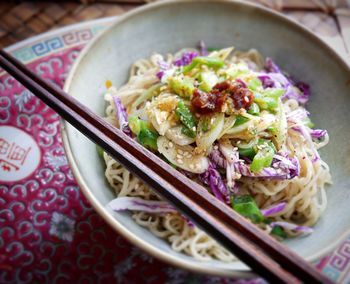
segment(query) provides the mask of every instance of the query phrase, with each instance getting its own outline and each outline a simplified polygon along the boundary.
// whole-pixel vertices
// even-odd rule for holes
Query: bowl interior
[[[350,143],[350,125],[346,122],[350,121],[349,71],[330,50],[301,28],[275,14],[239,3],[224,1],[211,2],[201,1],[186,1],[174,3],[166,2],[143,8],[120,20],[109,30],[96,40],[79,58],[70,75],[65,87],[68,92],[98,114],[104,115],[105,104],[103,98],[105,80],[110,79],[117,88],[126,82],[131,64],[138,59],[148,57],[154,52],[163,53],[174,52],[184,47],[194,47],[199,40],[204,40],[210,47],[221,47],[234,46],[238,49],[245,50],[256,47],[264,56],[271,57],[285,70],[296,78],[309,83],[312,88],[312,99],[308,106],[312,119],[317,127],[329,130],[330,142],[321,152],[323,159],[329,164],[334,182],[328,191],[328,207],[311,236],[286,241],[287,245],[308,260],[313,260],[326,252],[346,235],[350,224],[350,215],[348,211],[350,180]],[[135,224],[128,213],[108,213],[102,207],[115,197],[104,178],[104,163],[98,156],[94,145],[70,125],[66,124],[66,148],[75,173],[92,203],[111,225],[145,249],[178,265],[186,266],[195,270],[209,273],[237,275],[238,271],[248,270],[241,262],[227,264],[217,261],[201,263],[190,257],[173,251],[166,242],[153,236],[150,232]]]

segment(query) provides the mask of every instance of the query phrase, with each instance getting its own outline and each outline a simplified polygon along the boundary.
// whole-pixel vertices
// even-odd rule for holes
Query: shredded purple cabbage
[[[287,119],[290,120],[294,120],[292,121],[297,122],[297,120],[303,120],[307,119],[310,115],[310,114],[306,109],[302,108],[297,108],[299,109],[294,110],[287,115]]]
[[[173,206],[168,203],[164,201],[145,200],[141,198],[135,197],[118,197],[107,204],[107,208],[109,208],[115,211],[124,211],[128,210],[133,211],[142,211],[150,213],[177,213],[177,210]],[[181,216],[192,229],[195,226],[193,222],[185,216],[181,214]]]
[[[294,99],[299,102],[299,103],[303,105],[307,103],[309,99],[309,95],[307,95],[301,92],[296,91],[295,88],[294,89],[292,85],[289,85],[286,89],[286,91],[284,95],[283,94],[282,99],[286,98],[287,99]]]
[[[177,212],[174,207],[166,202],[162,201],[145,200],[141,198],[135,197],[118,197],[107,204],[107,208],[108,207],[115,211],[122,211],[129,210],[138,211],[142,211],[150,213],[173,213]]]
[[[310,135],[313,139],[317,139],[321,140],[325,138],[325,137],[328,133],[327,130],[317,129],[311,129],[307,127],[306,129],[309,130]],[[293,130],[302,134],[304,134],[299,126],[295,126],[291,128],[293,129]]]
[[[285,208],[287,203],[286,202],[282,202],[265,209],[260,210],[262,211],[260,212],[265,216],[263,217],[268,217],[275,214],[280,212],[284,210]]]
[[[212,163],[217,167],[221,168],[226,169],[227,163],[225,158],[222,154],[220,150],[217,148],[213,147],[212,151],[209,153],[209,157]]]
[[[165,71],[169,69],[170,67],[168,63],[163,60],[160,60],[157,62],[159,67],[159,71],[157,72],[156,76],[161,80],[165,73]]]
[[[229,204],[230,202],[230,197],[229,192],[220,174],[212,163],[210,163],[208,168],[207,171],[202,174],[199,175],[199,179],[201,180],[203,184],[208,185],[212,191],[212,192],[217,199],[225,203]]]
[[[117,117],[119,124],[120,130],[121,130],[127,135],[131,137],[132,137],[132,133],[130,127],[129,129],[128,120],[128,115],[126,109],[123,104],[122,104],[120,99],[115,96],[113,96],[113,98],[116,110]]]
[[[238,161],[235,160],[232,164],[232,172],[235,172],[244,176],[259,178],[280,179],[291,179],[295,177],[300,175],[300,168],[299,159],[290,157],[287,153],[282,152],[275,155],[272,162],[271,167],[265,168],[258,173],[252,173],[250,170],[250,166],[251,160],[247,158],[247,160],[243,162],[242,160]],[[210,153],[209,156],[212,166],[227,169],[228,163],[224,156],[219,149],[214,148]],[[207,176],[205,179],[201,179],[205,185],[209,185]],[[233,185],[233,191],[237,191],[237,186]],[[209,171],[203,174],[208,176]]]
[[[199,174],[198,173],[198,178],[201,182],[204,185],[209,186],[209,172],[208,170],[203,173]]]
[[[180,58],[175,59],[175,61],[173,62],[175,66],[179,67],[180,66],[185,66],[191,63],[193,59],[199,55],[198,52],[183,52]]]
[[[290,179],[291,177],[289,171],[285,171],[277,169],[270,167],[262,169],[260,172],[256,173],[252,173],[250,170],[250,166],[242,163],[237,163],[233,166],[235,166],[236,173],[237,172],[244,176],[257,178],[276,179]]]
[[[187,224],[190,228],[194,228],[195,226],[195,224],[189,219],[185,216],[183,215],[181,215],[184,220],[185,220]]]
[[[156,77],[157,76],[160,81],[164,75],[164,71],[159,71],[156,73]]]
[[[262,83],[264,89],[268,88],[272,88],[275,87],[275,84],[273,80],[272,80],[270,76],[266,75],[261,75],[259,76],[258,77],[258,78]]]
[[[279,155],[275,155],[273,160],[271,166],[263,169],[257,173],[252,173],[250,170],[250,165],[246,164],[242,162],[238,162],[234,164],[235,170],[238,174],[239,173],[244,176],[251,177],[259,178],[274,179],[291,179],[295,177],[300,175],[300,166],[299,162],[297,158],[292,158],[287,155],[285,156]]]
[[[312,134],[314,130],[310,129],[310,128],[303,125],[298,125],[300,126],[296,126],[292,127],[293,130],[299,132],[305,139],[310,145],[311,148],[314,154],[314,158],[312,160],[313,164],[314,163],[320,159],[320,157],[317,150],[314,145],[313,142],[312,138],[313,138]],[[318,130],[324,135],[328,134],[326,130],[323,130],[324,131],[326,131],[322,133],[322,131],[322,130]],[[316,130],[316,134],[315,132],[314,135],[318,135],[319,134]],[[321,136],[320,139],[322,138]]]
[[[208,51],[206,45],[202,39],[200,42],[199,40],[198,47],[199,51],[201,56],[206,56],[208,55]]]
[[[271,58],[267,57],[265,63],[264,68],[267,72],[272,73],[281,73],[281,71],[279,67],[277,66]]]
[[[250,164],[252,163],[252,159],[251,159],[248,157],[242,156],[244,157],[239,158],[245,162],[245,163]]]
[[[279,226],[283,228],[284,229],[300,232],[304,233],[305,234],[309,234],[313,232],[313,229],[309,227],[305,226],[301,226],[297,225],[282,221],[278,221],[270,223],[270,225],[272,228],[276,226]]]
[[[328,134],[327,131],[328,130],[315,129],[311,129],[310,132],[311,137],[317,139],[322,139]]]
[[[245,82],[239,78],[235,80],[237,81],[236,82],[240,83],[244,88],[247,88],[247,86]]]
[[[300,104],[306,104],[309,99],[311,94],[309,85],[303,82],[294,83],[293,79],[289,76],[283,73],[279,67],[275,64],[271,58],[266,58],[265,64],[264,68],[267,73],[263,72],[260,73],[259,78],[262,82],[265,89],[265,85],[267,82],[265,82],[269,76],[274,86],[272,87],[283,87],[285,90],[285,94],[281,97],[288,99],[293,99],[297,100]],[[268,82],[268,86],[272,83]],[[298,87],[299,91],[296,89]]]
[[[300,165],[299,160],[295,157],[291,157],[286,153],[279,153],[281,154],[276,154],[273,159],[271,166],[272,167],[278,170],[279,169],[286,172],[287,174],[287,179],[291,179],[295,177],[300,175]]]
[[[307,84],[303,82],[298,82],[297,84],[296,82],[296,87],[301,91],[301,95],[299,95],[299,97],[298,101],[304,104],[308,101],[311,95],[311,90],[310,85]]]
[[[281,73],[271,73],[259,72],[258,75],[258,77],[265,76],[269,77],[272,81],[274,85],[274,87],[279,88],[283,88],[287,89],[291,85],[289,81],[286,77],[286,76]]]

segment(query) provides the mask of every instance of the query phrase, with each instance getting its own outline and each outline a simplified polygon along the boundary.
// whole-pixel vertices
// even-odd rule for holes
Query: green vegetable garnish
[[[100,147],[100,146],[96,144],[96,149],[98,154],[102,159],[103,157],[104,150]]]
[[[201,129],[203,132],[207,132],[209,130],[209,126],[210,122],[209,124],[209,119],[202,119],[201,122],[200,127],[201,125]]]
[[[269,143],[265,143],[261,145],[258,146],[260,146],[250,166],[250,170],[253,172],[258,172],[264,168],[269,167],[271,164],[275,153],[275,149]]]
[[[271,140],[263,139],[259,139],[258,141],[258,145],[262,145],[267,144],[274,152],[275,154],[277,151],[275,146]]]
[[[183,101],[180,101],[175,111],[175,113],[179,119],[182,123],[184,127],[181,132],[186,135],[192,138],[196,137],[196,124],[195,119],[193,115],[190,111],[188,107],[185,105]]]
[[[271,126],[267,128],[267,131],[271,132],[272,134],[276,134],[278,130],[276,127],[272,126]]]
[[[143,145],[153,150],[157,150],[157,143],[158,133],[147,128],[142,128],[141,126],[141,129],[138,135],[137,136],[138,141]]]
[[[205,92],[210,92],[215,84],[218,82],[218,78],[214,72],[201,72],[199,77],[200,81],[199,89]]]
[[[157,150],[157,142],[158,134],[153,128],[149,122],[142,120],[135,116],[130,116],[128,120],[131,131],[136,135],[139,142],[146,147],[152,150]]]
[[[247,122],[248,120],[249,122],[249,119],[245,117],[238,115],[234,124],[233,127],[241,125]]]
[[[181,133],[191,138],[195,138],[196,136],[196,132],[190,129],[183,125],[181,131]]]
[[[270,233],[272,235],[278,236],[279,237],[283,239],[286,239],[288,236],[286,232],[284,231],[282,227],[278,226],[274,226]]]
[[[192,94],[195,88],[191,79],[187,77],[183,77],[175,76],[177,77],[173,77],[169,78],[169,85],[172,90],[177,94],[180,96],[187,98],[191,97]]]
[[[269,88],[264,91],[264,95],[268,97],[278,98],[284,94],[285,92],[285,90],[283,89],[273,88]]]
[[[238,148],[238,151],[241,156],[251,158],[249,159],[253,159],[256,153],[254,149],[252,148],[245,148],[247,149],[242,148]]]
[[[248,86],[249,89],[253,91],[257,90],[260,87],[262,87],[262,83],[258,78],[254,78],[250,80]]]
[[[248,157],[251,159],[253,159],[256,153],[256,152],[253,147],[249,147],[251,148],[238,148],[239,153],[241,156]]]
[[[242,141],[237,145],[240,156],[248,157],[251,159],[253,159],[257,151],[256,152],[256,147],[258,143],[258,141],[256,140],[252,140],[246,143],[242,143]]]
[[[261,110],[267,110],[271,112],[274,112],[278,106],[279,99],[281,95],[283,95],[285,91],[282,89],[270,88],[263,91],[265,92],[262,93],[254,92],[254,102],[258,104]]]
[[[253,159],[259,150],[257,146],[266,145],[271,148],[274,153],[276,153],[276,149],[273,143],[269,140],[263,139],[259,139],[258,141],[254,143],[250,142],[249,144],[239,144],[238,146],[238,150],[240,155],[246,157],[248,157],[253,160]],[[262,146],[262,147],[266,147],[267,146]]]
[[[132,132],[137,136],[140,131],[140,120],[137,116],[131,115],[133,116],[129,116],[128,121],[129,126]]]
[[[231,201],[232,207],[234,210],[243,216],[248,218],[254,223],[258,223],[263,222],[264,218],[253,197],[249,195],[241,195],[243,196],[232,197]]]
[[[260,109],[258,105],[259,104],[253,103],[252,104],[250,107],[247,112],[250,114],[255,115],[259,115],[260,113]]]
[[[249,73],[248,67],[247,69],[246,66],[244,66],[237,64],[237,65],[230,68],[224,71],[225,74],[232,79],[236,79],[236,78],[248,73]]]
[[[315,124],[310,120],[311,119],[307,117],[307,119],[306,117],[303,121],[304,125],[310,128],[314,128],[315,126]]]
[[[184,65],[183,72],[185,74],[189,72],[199,65],[205,65],[211,68],[217,69],[223,67],[224,65],[224,61],[218,58],[212,57],[199,56],[199,57],[194,58],[190,64],[185,66]]]
[[[254,102],[257,103],[261,110],[263,110],[274,111],[278,106],[278,98],[270,97],[265,97],[262,95],[258,93],[254,93]]]

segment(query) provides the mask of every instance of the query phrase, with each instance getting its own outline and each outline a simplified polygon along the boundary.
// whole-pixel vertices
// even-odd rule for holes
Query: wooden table
[[[81,2],[75,1],[55,1],[18,1],[12,2],[6,1],[0,2],[0,48],[30,37],[58,27],[92,19],[123,14],[123,13],[140,5],[141,0],[106,0],[102,1],[88,0],[82,0]],[[305,25],[318,34],[337,50],[344,58],[349,57],[347,54],[350,49],[350,0],[247,0],[247,1],[261,4],[281,12]]]

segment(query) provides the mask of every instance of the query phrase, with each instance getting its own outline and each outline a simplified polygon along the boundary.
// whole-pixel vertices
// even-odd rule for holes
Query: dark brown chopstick
[[[0,65],[33,93],[56,111],[66,120],[94,142],[99,145],[128,169],[149,185],[218,241],[264,278],[274,283],[332,283],[328,278],[316,270],[313,266],[278,242],[219,201],[198,184],[181,175],[177,171],[120,131],[95,114],[71,96],[65,94],[62,90],[38,77],[23,65],[4,51],[0,49]]]

